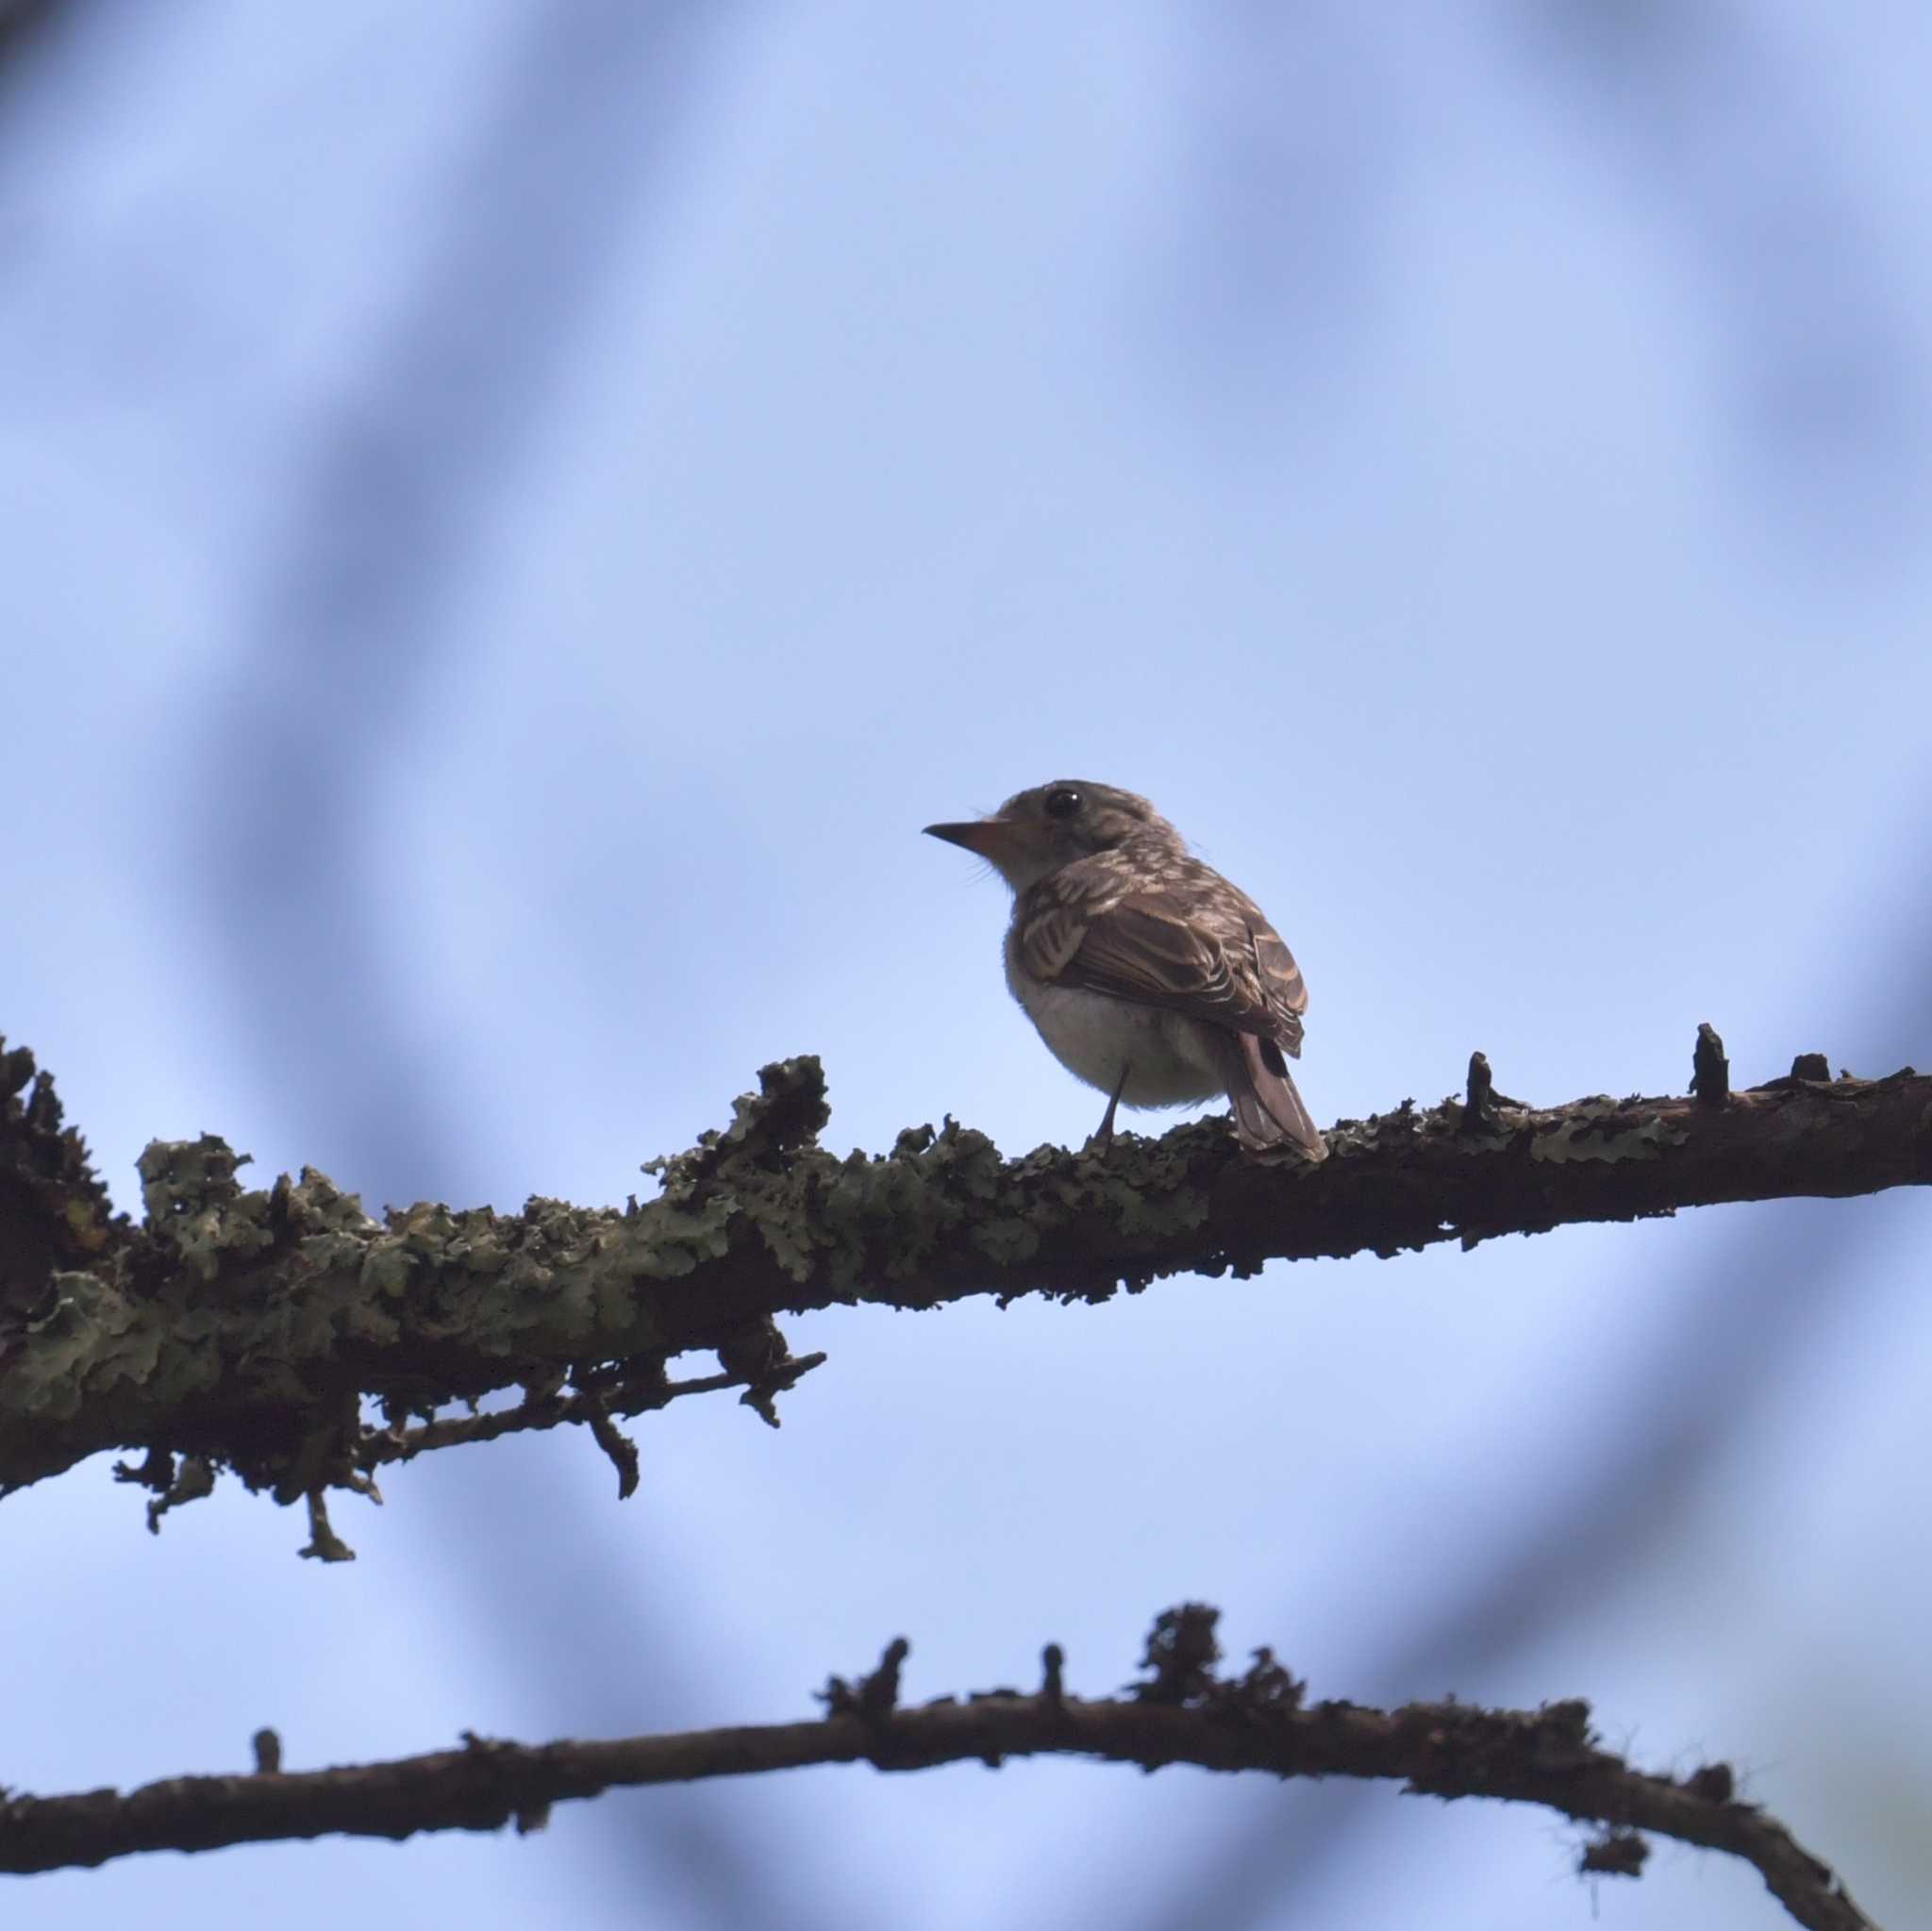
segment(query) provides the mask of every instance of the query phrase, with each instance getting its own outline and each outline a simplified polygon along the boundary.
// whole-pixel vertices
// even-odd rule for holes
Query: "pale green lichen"
[[[1501,1100],[1473,1126],[1462,1100],[1337,1124],[1326,1167],[1276,1167],[1239,1157],[1224,1121],[1185,1124],[1156,1140],[1124,1132],[1103,1153],[1043,1147],[1014,1160],[957,1122],[907,1129],[886,1156],[836,1156],[816,1144],[827,1112],[818,1062],[803,1057],[766,1067],[723,1129],[646,1168],[661,1180],[657,1196],[606,1211],[534,1197],[517,1216],[423,1203],[376,1220],[313,1168],[264,1192],[241,1190],[238,1159],[218,1139],[156,1144],[142,1159],[148,1220],[86,1273],[59,1274],[58,1303],[0,1374],[0,1480],[33,1479],[96,1449],[124,1443],[213,1456],[282,1496],[352,1479],[358,1390],[379,1400],[391,1419],[509,1386],[558,1389],[591,1363],[647,1374],[680,1349],[724,1346],[749,1323],[843,1302],[925,1306],[985,1290],[1103,1296],[1180,1268],[1250,1273],[1274,1255],[1394,1251],[1442,1237],[1434,1187],[1463,1155],[1553,1164],[1654,1160],[1690,1136],[1646,1106],[1598,1099],[1558,1113],[1532,1113]],[[1550,1171],[1531,1188],[1531,1222],[1547,1225],[1559,1177]]]
[[[89,1397],[108,1395],[118,1383],[142,1384],[155,1372],[162,1338],[121,1292],[94,1273],[68,1272],[53,1276],[54,1304],[51,1313],[29,1326],[26,1344],[8,1370],[8,1398],[51,1422],[67,1421],[80,1413]]]
[[[1561,1119],[1539,1126],[1531,1142],[1531,1158],[1548,1162],[1657,1159],[1665,1148],[1683,1143],[1688,1136],[1657,1115],[1638,1113],[1605,1097],[1571,1107]]]
[[[148,1228],[157,1240],[172,1249],[207,1282],[212,1282],[230,1258],[265,1250],[274,1243],[269,1225],[270,1196],[266,1191],[243,1192],[234,1175],[252,1157],[236,1154],[219,1138],[206,1134],[193,1141],[155,1141],[138,1158]]]

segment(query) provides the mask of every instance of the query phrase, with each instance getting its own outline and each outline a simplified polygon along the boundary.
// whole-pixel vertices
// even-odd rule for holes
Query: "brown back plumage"
[[[1251,899],[1185,850],[1172,832],[1144,834],[1058,868],[1022,893],[1018,932],[1022,963],[1039,980],[1174,1011],[1200,1023],[1214,1040],[1241,1140],[1253,1150],[1291,1143],[1309,1160],[1325,1158],[1326,1145],[1287,1072],[1286,1058],[1300,1057],[1308,991],[1291,952]]]
[[[1020,943],[1024,965],[1042,980],[1179,1011],[1208,1024],[1266,1038],[1290,1057],[1299,1057],[1308,993],[1292,955],[1254,902],[1202,862],[1167,841],[1138,841],[1065,865],[1029,888],[1021,902]]]

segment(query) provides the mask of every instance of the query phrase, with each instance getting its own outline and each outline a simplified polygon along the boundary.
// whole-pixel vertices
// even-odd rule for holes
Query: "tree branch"
[[[1158,1618],[1148,1643],[1144,1679],[1120,1699],[1082,1700],[1064,1694],[1058,1647],[1048,1645],[1041,1689],[1030,1694],[1006,1689],[898,1708],[899,1673],[909,1646],[895,1640],[876,1672],[854,1684],[832,1678],[823,1720],[532,1747],[466,1736],[463,1748],[380,1763],[289,1773],[273,1731],[256,1735],[257,1773],[171,1778],[135,1790],[0,1798],[0,1871],[25,1873],[98,1864],[120,1856],[339,1834],[402,1839],[421,1831],[541,1828],[555,1802],[596,1796],[606,1790],[858,1761],[894,1773],[977,1759],[996,1769],[1008,1756],[1072,1755],[1156,1768],[1177,1764],[1289,1777],[1346,1776],[1398,1780],[1407,1794],[1529,1802],[1602,1828],[1577,1857],[1579,1873],[1637,1876],[1647,1857],[1646,1831],[1746,1859],[1796,1923],[1816,1931],[1874,1931],[1831,1872],[1756,1806],[1736,1799],[1730,1768],[1711,1763],[1680,1779],[1639,1771],[1595,1743],[1583,1701],[1553,1703],[1534,1712],[1486,1710],[1446,1701],[1383,1710],[1336,1701],[1306,1706],[1303,1686],[1264,1649],[1240,1678],[1216,1678],[1215,1610],[1189,1604]]]
[[[1883,1079],[1829,1078],[1821,1056],[1801,1058],[1792,1075],[1740,1092],[1715,1077],[1721,1041],[1701,1043],[1698,1098],[1584,1099],[1540,1110],[1501,1096],[1479,1057],[1465,1096],[1335,1125],[1320,1167],[1243,1157],[1219,1119],[1085,1153],[1047,1147],[1008,1161],[985,1136],[952,1123],[903,1132],[890,1155],[836,1157],[817,1144],[828,1114],[818,1061],[806,1057],[767,1067],[727,1128],[649,1168],[662,1178],[658,1197],[616,1211],[533,1198],[519,1216],[423,1203],[374,1219],[313,1168],[259,1191],[241,1188],[238,1157],[219,1139],[153,1143],[142,1156],[143,1222],[116,1217],[30,1054],[0,1052],[0,1486],[25,1485],[107,1447],[148,1451],[135,1477],[171,1497],[177,1455],[292,1501],[332,1486],[364,1489],[379,1462],[517,1427],[585,1421],[612,1453],[609,1415],[661,1405],[663,1361],[690,1348],[719,1348],[727,1383],[774,1423],[774,1398],[799,1373],[773,1317],[859,1302],[924,1308],[974,1294],[1101,1299],[1174,1273],[1250,1274],[1270,1259],[1395,1252],[1724,1202],[1867,1192],[1932,1179],[1932,1080],[1907,1070]],[[525,1391],[515,1423],[438,1417],[439,1407],[516,1386]]]

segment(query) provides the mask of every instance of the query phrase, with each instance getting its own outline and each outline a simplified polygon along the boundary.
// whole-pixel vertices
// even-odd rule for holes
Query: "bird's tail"
[[[1243,1148],[1253,1152],[1285,1145],[1313,1163],[1326,1158],[1328,1148],[1290,1076],[1284,1057],[1274,1040],[1245,1033],[1224,1033],[1224,1072],[1239,1140]]]

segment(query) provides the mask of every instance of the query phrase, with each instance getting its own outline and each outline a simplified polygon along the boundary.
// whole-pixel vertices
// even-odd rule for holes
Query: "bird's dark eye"
[[[1078,811],[1081,802],[1080,792],[1070,787],[1058,787],[1048,791],[1043,801],[1043,807],[1047,815],[1058,818],[1069,818]]]

